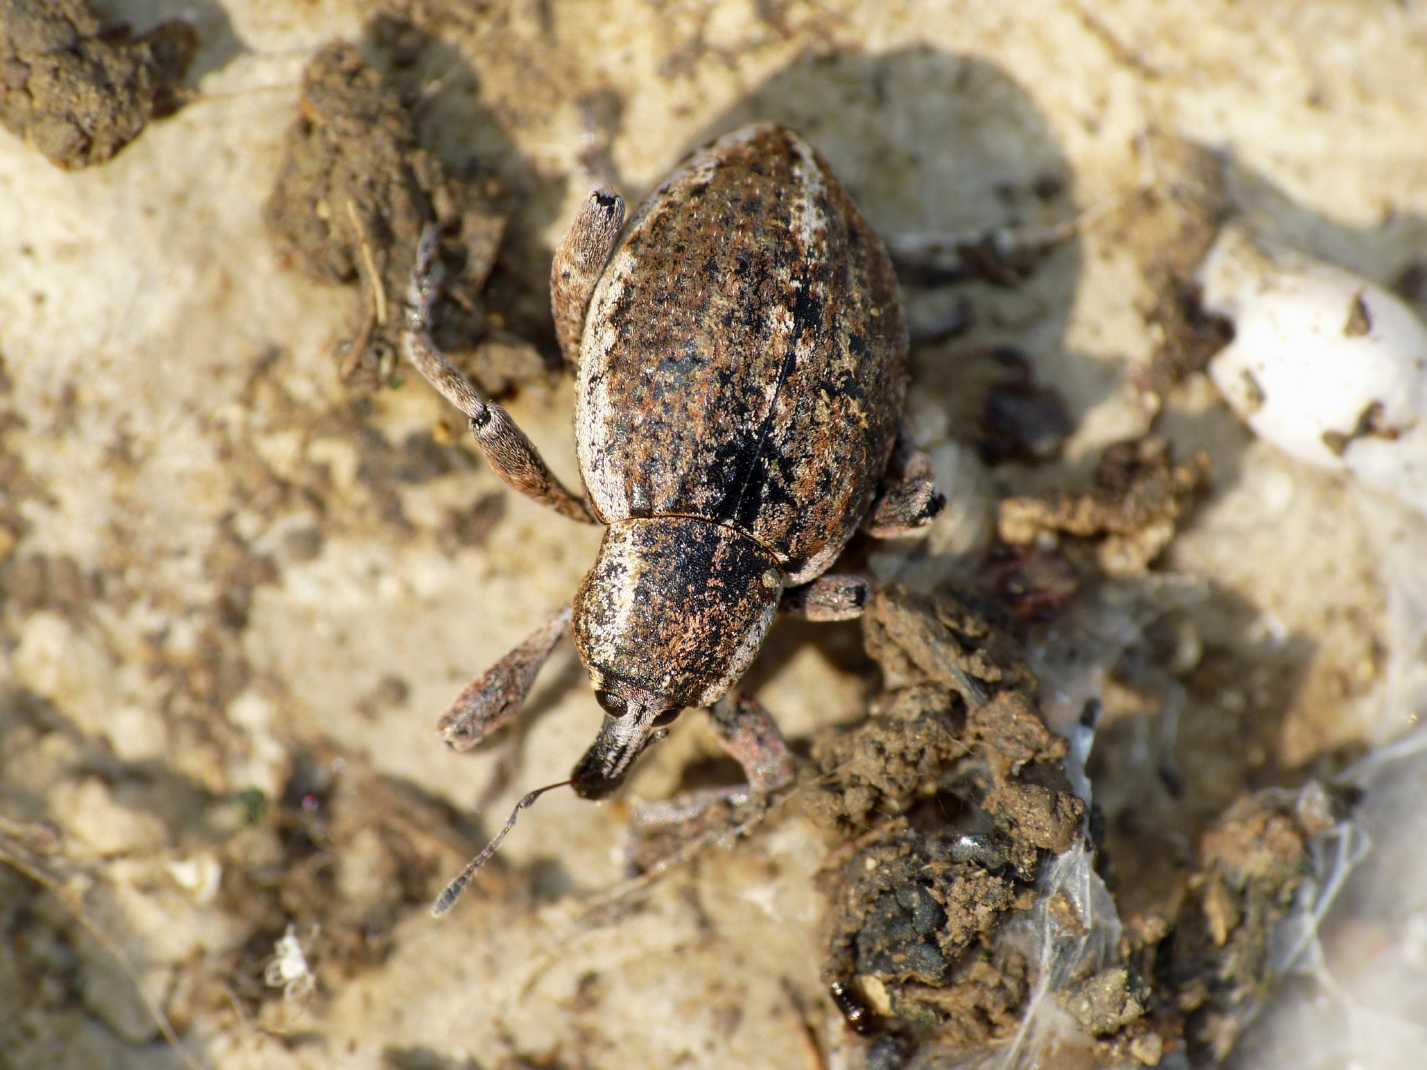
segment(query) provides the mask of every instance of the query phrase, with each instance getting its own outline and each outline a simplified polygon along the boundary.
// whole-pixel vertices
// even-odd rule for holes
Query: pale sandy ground
[[[0,562],[50,561],[26,599],[7,589],[0,604],[0,814],[55,823],[75,871],[99,879],[100,919],[154,998],[180,1006],[184,976],[249,936],[193,874],[212,864],[220,799],[251,788],[280,793],[294,753],[333,741],[378,773],[407,779],[463,811],[483,796],[504,753],[447,754],[431,725],[460,683],[505,651],[575,588],[598,537],[513,497],[483,545],[452,548],[439,530],[500,484],[475,462],[413,481],[387,480],[378,501],[369,468],[403,460],[406,440],[444,415],[431,393],[411,381],[354,412],[330,351],[351,321],[353,293],[314,286],[277,267],[260,220],[306,57],[332,38],[355,38],[378,5],[341,0],[117,0],[108,6],[142,27],[164,16],[192,17],[204,38],[195,78],[203,99],[152,128],[107,167],[70,175],[0,135],[0,451],[17,461],[3,495],[22,522],[0,532]],[[1014,477],[1039,486],[1149,422],[1127,376],[1153,349],[1140,271],[1152,253],[1114,213],[1140,187],[1177,178],[1157,139],[1193,141],[1225,154],[1232,202],[1319,254],[1386,281],[1427,253],[1427,8],[1418,2],[1103,3],[571,2],[419,3],[392,3],[450,46],[451,116],[440,129],[522,192],[517,226],[551,243],[589,181],[578,160],[591,135],[589,96],[609,93],[622,104],[610,155],[620,183],[638,193],[702,134],[760,115],[793,121],[821,148],[883,234],[1063,221],[1083,209],[1099,220],[1022,290],[980,294],[975,340],[1016,340],[1067,398],[1080,425],[1062,469]],[[800,817],[670,877],[632,907],[590,922],[580,896],[617,883],[627,811],[554,793],[533,810],[504,850],[512,874],[538,861],[534,898],[481,887],[444,923],[407,904],[383,961],[346,971],[313,954],[318,990],[250,1019],[216,1002],[178,1013],[189,1055],[203,1066],[266,1067],[437,1065],[808,1067],[804,1017],[837,1066],[858,1059],[818,984],[819,837]],[[1381,669],[1392,653],[1371,528],[1349,488],[1278,457],[1240,430],[1205,383],[1189,384],[1166,426],[1179,445],[1208,447],[1216,460],[1215,495],[1173,549],[1169,567],[1212,581],[1258,614],[1259,640],[1296,643],[1302,674],[1263,758],[1285,768],[1410,727],[1410,710],[1381,702]],[[0,880],[16,956],[0,956],[0,1066],[174,1066],[128,979],[78,932],[62,898],[9,871]],[[1369,1017],[1316,1043],[1303,1040],[1337,998],[1305,986],[1256,1038],[1251,1066],[1409,1066],[1427,1037],[1395,1014],[1427,983],[1427,887],[1417,844],[1388,819],[1379,842],[1401,842],[1417,863],[1357,892],[1369,906],[1332,945]],[[591,737],[597,712],[565,649],[536,698],[545,707],[489,811],[503,815],[521,790],[562,775]],[[791,737],[858,713],[866,682],[815,644],[787,645],[759,692]],[[524,389],[511,408],[563,474],[574,477],[569,384]],[[709,741],[691,722],[635,780],[633,794],[657,798]],[[928,446],[947,438],[946,405],[927,381],[914,414]],[[997,195],[1051,170],[1070,177],[1068,195],[1046,203]],[[447,867],[494,826],[486,817],[445,850]],[[348,861],[343,894],[370,895],[374,877]],[[1404,817],[1427,810],[1408,780]],[[294,915],[301,936],[323,917]]]

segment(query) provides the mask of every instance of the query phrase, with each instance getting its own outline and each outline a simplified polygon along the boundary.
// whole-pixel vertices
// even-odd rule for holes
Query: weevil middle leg
[[[868,577],[853,573],[823,574],[803,585],[785,590],[781,599],[779,609],[784,614],[816,622],[830,622],[851,620],[861,616],[872,595],[872,582]]]
[[[408,360],[436,390],[467,416],[478,448],[497,475],[511,487],[574,520],[597,523],[589,504],[580,496],[570,491],[554,476],[531,441],[500,405],[483,396],[434,344],[430,332],[432,306],[440,284],[440,270],[436,255],[439,233],[435,225],[428,225],[420,240],[407,300],[403,348]]]
[[[923,534],[946,504],[945,496],[937,490],[929,456],[914,445],[905,430],[899,435],[889,467],[862,527],[867,534],[878,539],[913,537]]]

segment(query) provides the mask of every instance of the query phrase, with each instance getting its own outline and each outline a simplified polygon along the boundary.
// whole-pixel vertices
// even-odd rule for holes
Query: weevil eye
[[[674,722],[682,712],[681,708],[672,708],[664,711],[657,715],[652,722],[653,727],[664,727]]]
[[[596,690],[595,695],[596,701],[609,716],[616,718],[622,717],[626,712],[627,708],[625,700],[612,692],[601,690]]]

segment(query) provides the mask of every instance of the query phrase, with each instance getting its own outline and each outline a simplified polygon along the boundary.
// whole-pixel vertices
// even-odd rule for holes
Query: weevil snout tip
[[[608,712],[613,707],[607,694],[602,704],[608,713],[595,740],[576,765],[570,776],[572,788],[578,796],[592,801],[607,798],[619,787],[641,753],[652,743],[664,736],[666,727],[677,715],[679,709],[645,695],[626,702],[618,716]]]

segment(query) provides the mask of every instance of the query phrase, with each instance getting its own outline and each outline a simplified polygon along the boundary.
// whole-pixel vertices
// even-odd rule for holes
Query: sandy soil
[[[357,0],[113,0],[57,29],[24,0],[0,2],[0,297],[0,923],[0,1066],[456,1068],[706,1066],[1204,1065],[1416,1065],[1427,971],[1427,903],[1419,860],[1422,751],[1378,751],[1423,715],[1406,666],[1422,660],[1424,522],[1278,455],[1236,423],[1201,369],[1225,332],[1195,313],[1188,279],[1226,213],[1242,213],[1302,248],[1393,286],[1427,315],[1426,10],[1418,3],[950,3]],[[429,901],[528,789],[566,774],[600,716],[568,645],[545,671],[521,728],[468,755],[445,750],[433,725],[454,694],[571,596],[599,537],[504,490],[436,396],[394,359],[394,314],[420,222],[441,218],[456,262],[438,340],[519,419],[563,478],[575,482],[570,396],[546,307],[549,251],[589,186],[610,181],[637,199],[692,145],[755,117],[787,121],[814,142],[903,261],[916,379],[907,417],[952,502],[923,543],[853,547],[887,588],[862,626],[779,623],[748,681],[801,755],[799,785],[773,805],[719,810],[662,838],[633,836],[636,804],[738,779],[700,715],[686,715],[614,803],[544,797],[448,918],[432,920]]]

